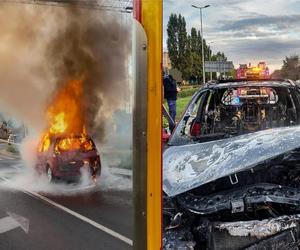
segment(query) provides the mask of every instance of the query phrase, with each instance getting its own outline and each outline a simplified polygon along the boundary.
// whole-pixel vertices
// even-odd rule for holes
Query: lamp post
[[[210,48],[209,53],[209,61],[211,61],[212,50]],[[210,81],[212,81],[212,72],[210,72]],[[208,43],[210,45],[214,43],[214,41],[212,41]]]
[[[210,5],[202,6],[200,6],[192,5],[192,7],[200,10],[200,17],[201,29],[201,33],[202,43],[201,41],[202,47],[202,64],[203,70],[202,68],[203,72],[203,85],[205,82],[205,68],[204,51],[204,46],[203,39],[204,41],[203,34],[202,17],[202,9],[204,9],[210,7]]]

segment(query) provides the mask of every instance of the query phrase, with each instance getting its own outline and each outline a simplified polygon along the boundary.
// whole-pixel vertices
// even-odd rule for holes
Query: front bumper
[[[60,177],[80,177],[81,175],[82,170],[85,169],[92,175],[90,176],[99,176],[101,172],[101,164],[99,163],[92,163],[88,161],[73,161],[75,162],[70,162],[64,163],[57,165],[57,166],[54,172],[55,176]]]

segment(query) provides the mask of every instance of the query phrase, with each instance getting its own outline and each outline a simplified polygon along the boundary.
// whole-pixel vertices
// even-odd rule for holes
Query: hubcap
[[[47,171],[48,182],[51,182],[52,180],[52,172],[50,166]]]

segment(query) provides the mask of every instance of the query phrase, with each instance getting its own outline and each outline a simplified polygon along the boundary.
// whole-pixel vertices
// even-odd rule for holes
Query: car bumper
[[[85,168],[86,170],[86,171],[92,175],[100,175],[101,170],[101,166],[93,166],[90,164],[72,165],[74,164],[64,164],[57,166],[57,167],[54,172],[55,176],[59,177],[70,178],[77,178],[81,176],[81,175]]]

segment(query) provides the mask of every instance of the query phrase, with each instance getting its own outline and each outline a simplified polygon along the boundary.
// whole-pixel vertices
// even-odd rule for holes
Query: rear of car
[[[94,143],[90,137],[86,137],[83,142],[83,138],[79,136],[78,137],[74,137],[57,137],[49,138],[50,140],[48,150],[43,150],[38,153],[38,162],[37,166],[41,171],[45,171],[50,182],[54,179],[77,180],[80,178],[82,171],[88,171],[94,180],[100,175],[101,171],[101,163],[100,156]]]

